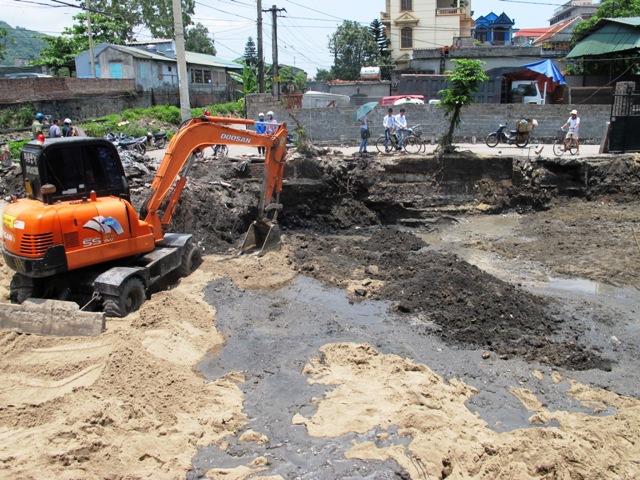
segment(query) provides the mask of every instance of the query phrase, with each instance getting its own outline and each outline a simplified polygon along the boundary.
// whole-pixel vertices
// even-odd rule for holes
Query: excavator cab
[[[80,200],[88,197],[93,191],[99,198],[111,195],[130,201],[129,186],[117,150],[111,142],[96,138],[67,138],[63,139],[50,139],[42,146],[33,140],[24,146],[21,156],[23,179],[28,198],[39,200],[47,204],[52,204],[58,201]]]

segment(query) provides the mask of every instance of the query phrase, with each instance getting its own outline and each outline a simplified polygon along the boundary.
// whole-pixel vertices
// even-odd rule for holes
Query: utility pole
[[[89,49],[90,58],[91,74],[91,78],[96,78],[96,74],[94,54],[94,50],[92,33],[92,29],[90,15],[90,7],[89,0],[85,0],[85,6],[87,21],[87,29]]]
[[[173,13],[174,19],[174,33],[176,45],[176,60],[177,64],[180,102],[181,115],[182,121],[187,121],[191,116],[186,59],[184,33],[181,5],[180,0],[172,0]]]
[[[277,16],[278,12],[287,11],[283,8],[279,9],[274,4],[271,9],[265,10],[265,12],[272,12],[272,49],[273,63],[272,67],[273,75],[273,94],[279,98],[280,92],[279,84],[280,80],[278,73],[278,55],[277,32]]]
[[[264,68],[263,40],[262,23],[262,0],[257,0],[257,49],[258,61],[257,65],[258,73],[258,81],[259,93],[264,93],[265,89]]]

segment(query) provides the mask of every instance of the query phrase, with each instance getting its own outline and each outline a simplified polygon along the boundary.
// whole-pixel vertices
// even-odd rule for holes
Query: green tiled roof
[[[572,49],[566,58],[576,58],[607,55],[626,52],[632,53],[640,50],[640,17],[627,17],[625,18],[618,18],[604,19],[595,26],[593,30]]]

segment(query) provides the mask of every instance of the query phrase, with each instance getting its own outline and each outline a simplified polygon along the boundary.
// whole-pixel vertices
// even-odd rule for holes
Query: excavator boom
[[[246,251],[257,249],[263,252],[277,247],[281,241],[276,222],[277,214],[281,207],[278,203],[285,163],[287,130],[286,124],[281,124],[274,135],[257,134],[253,131],[239,129],[229,125],[254,125],[254,120],[207,116],[202,116],[190,119],[183,123],[168,145],[163,159],[152,183],[149,196],[141,211],[140,217],[152,226],[157,241],[161,240],[163,228],[170,222],[180,194],[185,184],[194,154],[208,147],[221,144],[265,147],[265,161],[258,217],[249,230],[241,250]],[[164,214],[161,219],[158,211],[173,187],[173,192],[169,197]]]
[[[198,152],[213,145],[239,145],[265,147],[264,173],[257,217],[246,236],[242,250],[256,248],[261,252],[279,247],[280,235],[276,220],[286,153],[286,124],[280,125],[274,135],[262,135],[236,127],[255,123],[251,120],[204,116],[185,121],[169,144],[139,216],[130,202],[130,190],[119,155],[113,144],[104,138],[65,138],[28,142],[22,149],[21,164],[27,198],[12,199],[3,211],[3,257],[6,265],[15,271],[9,290],[12,303],[26,304],[23,309],[0,305],[0,328],[8,328],[27,333],[62,335],[97,335],[104,329],[105,317],[122,317],[138,309],[145,299],[151,287],[170,275],[188,276],[199,265],[201,252],[191,234],[164,233],[164,229],[170,222]],[[88,313],[87,309],[104,311]]]

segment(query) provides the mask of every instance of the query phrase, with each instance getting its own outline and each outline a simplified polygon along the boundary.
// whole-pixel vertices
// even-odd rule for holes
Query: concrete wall
[[[456,141],[472,141],[474,136],[479,143],[502,122],[506,122],[511,128],[515,128],[515,122],[522,118],[535,118],[539,124],[533,133],[533,138],[548,143],[556,136],[561,125],[565,123],[573,106],[566,105],[475,104],[463,109],[461,126],[455,132]],[[274,111],[276,119],[280,122],[287,122],[289,129],[293,130],[297,125],[289,113],[293,114],[304,126],[312,141],[319,144],[331,143],[336,144],[352,145],[359,141],[359,127],[353,120],[355,108],[347,107],[300,109],[286,110],[278,101],[267,95],[250,95],[247,99],[247,110],[248,118],[257,118],[258,112]],[[431,105],[405,105],[406,115],[409,125],[421,124],[424,137],[438,139],[448,127],[448,121],[439,107]],[[584,143],[599,144],[610,116],[610,105],[581,105],[576,107],[581,118],[580,138]],[[373,140],[383,134],[382,121],[387,107],[377,106],[369,116]],[[394,111],[398,111],[399,107],[394,107]]]

